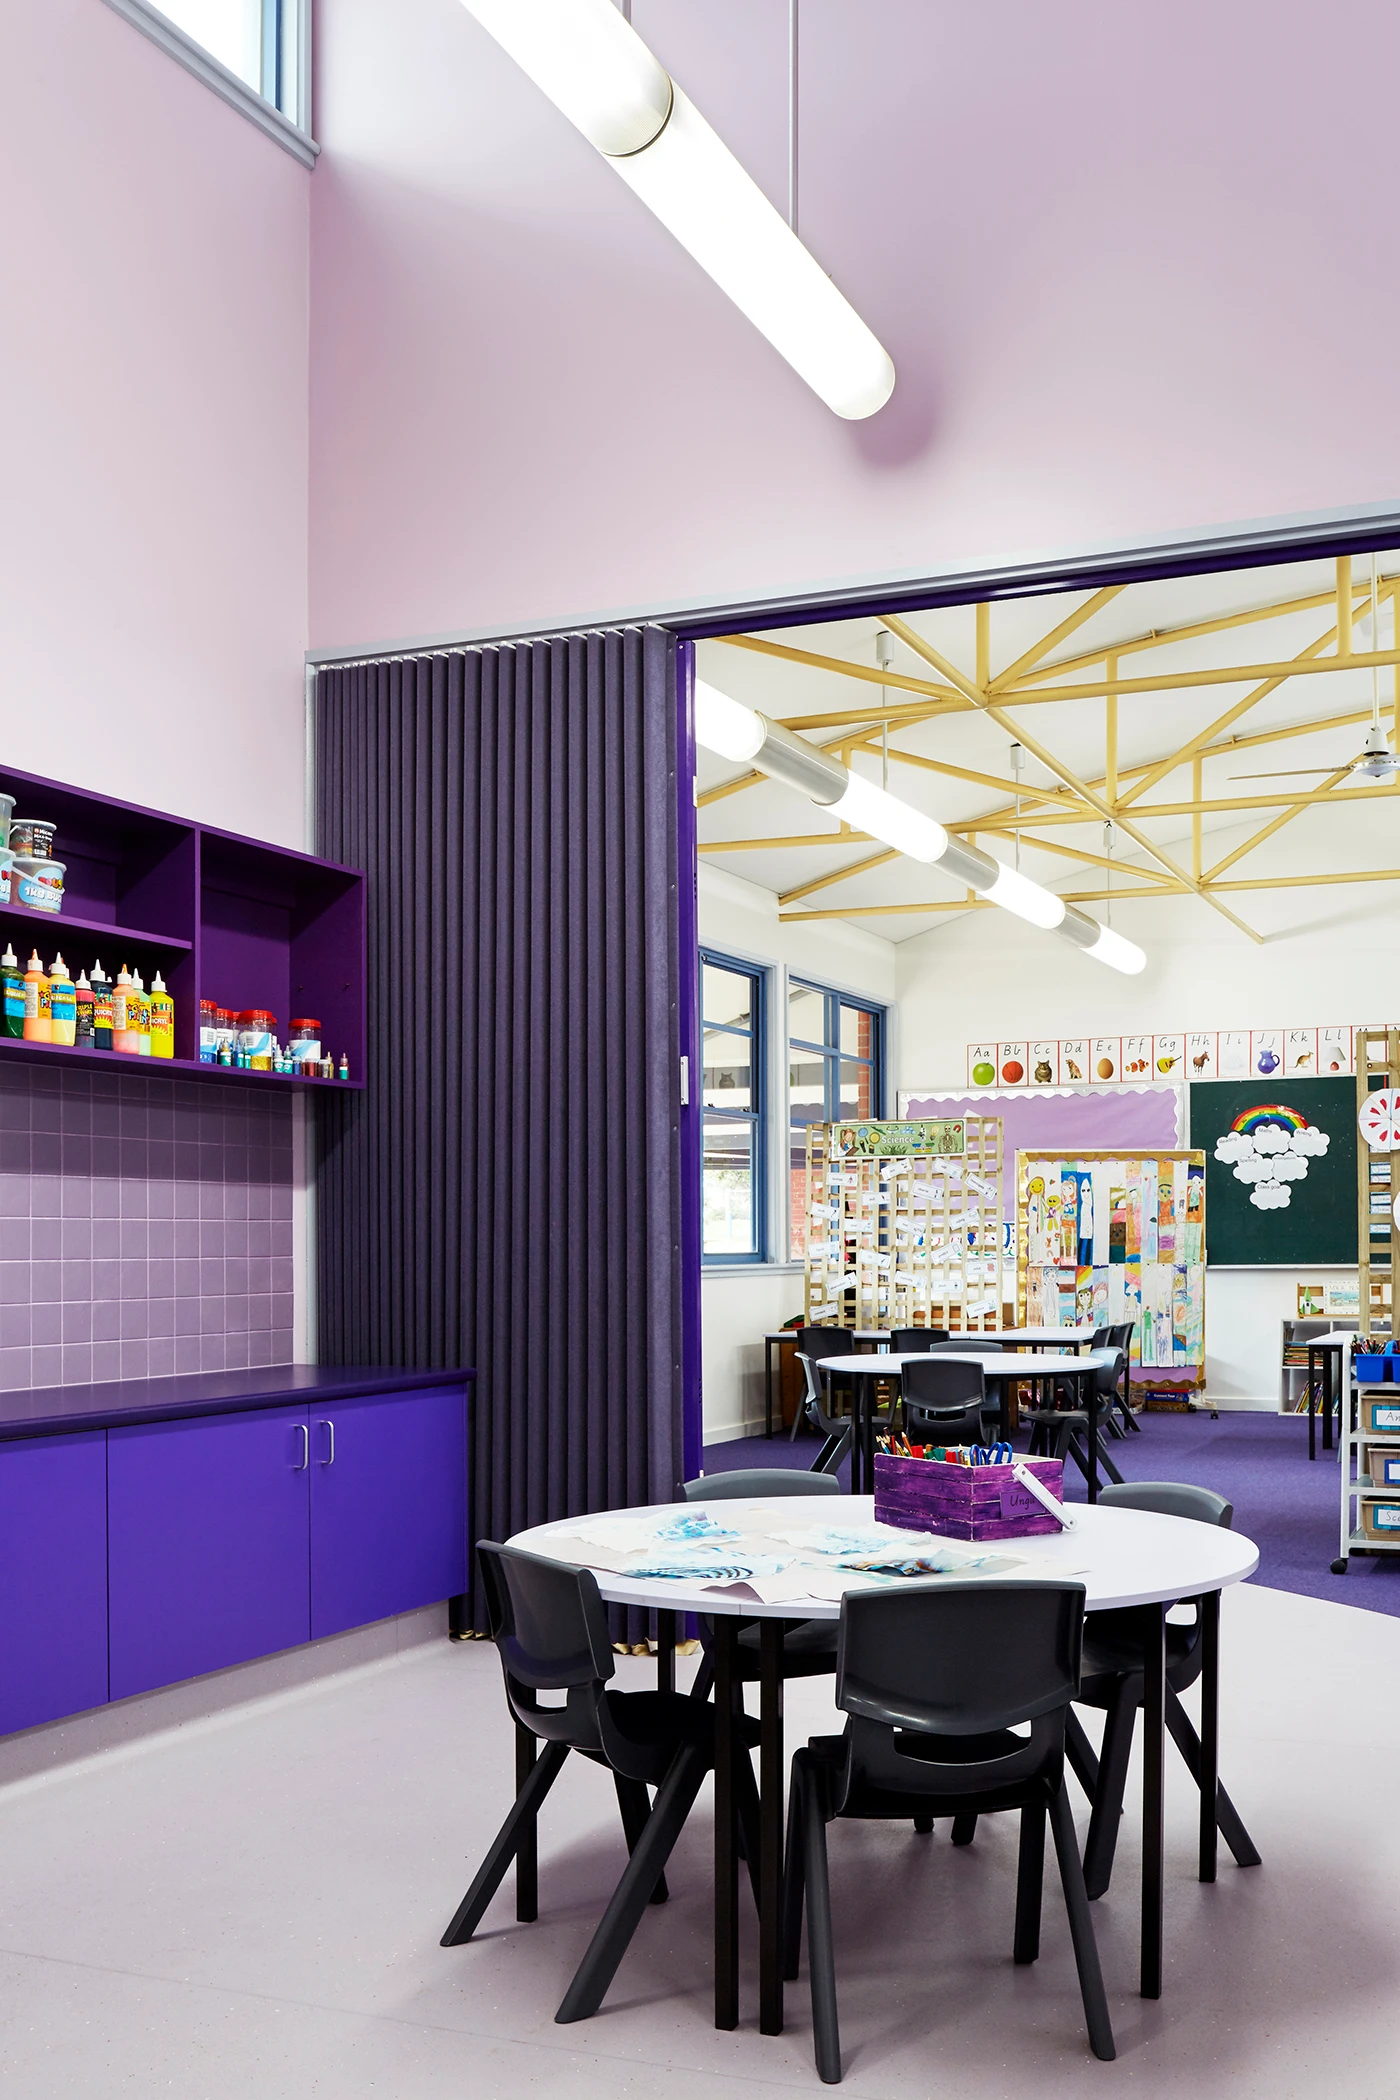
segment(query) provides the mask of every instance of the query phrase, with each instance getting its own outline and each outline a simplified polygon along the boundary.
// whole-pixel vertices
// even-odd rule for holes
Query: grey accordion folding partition
[[[319,1345],[322,1362],[476,1367],[470,1448],[473,1536],[503,1538],[529,1524],[603,1507],[670,1499],[682,1468],[679,826],[676,640],[662,629],[632,629],[321,670],[316,685],[318,850],[368,872],[368,1054],[364,1095],[323,1097],[318,1131],[317,1244]]]

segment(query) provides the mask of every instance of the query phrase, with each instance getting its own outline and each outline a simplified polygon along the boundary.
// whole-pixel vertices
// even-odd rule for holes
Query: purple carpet
[[[1257,1543],[1262,1561],[1255,1580],[1272,1588],[1400,1615],[1400,1555],[1353,1556],[1345,1578],[1329,1573],[1339,1542],[1339,1472],[1336,1452],[1319,1452],[1316,1462],[1307,1460],[1307,1418],[1260,1413],[1164,1414],[1141,1415],[1142,1433],[1110,1444],[1110,1453],[1126,1480],[1172,1479],[1207,1486],[1227,1497],[1234,1505],[1234,1527]],[[707,1473],[756,1466],[810,1466],[818,1448],[816,1437],[803,1434],[792,1444],[783,1436],[749,1438],[706,1447],[704,1458]],[[1066,1473],[1068,1498],[1083,1500],[1084,1482],[1071,1463]]]

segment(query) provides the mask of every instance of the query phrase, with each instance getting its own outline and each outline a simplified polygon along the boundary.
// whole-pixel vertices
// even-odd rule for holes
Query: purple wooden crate
[[[995,1540],[1058,1532],[1059,1524],[1013,1476],[1012,1465],[966,1466],[876,1453],[874,1464],[874,1515],[879,1522],[970,1541]],[[1022,1462],[1051,1494],[1063,1501],[1063,1462],[1058,1459],[1031,1459]]]

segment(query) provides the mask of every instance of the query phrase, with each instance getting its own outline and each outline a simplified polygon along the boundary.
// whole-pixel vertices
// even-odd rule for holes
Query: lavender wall
[[[0,50],[12,92],[0,130],[0,192],[9,200],[0,237],[5,319],[0,335],[0,396],[8,405],[0,510],[0,569],[5,579],[6,716],[0,761],[297,847],[303,843],[302,657],[306,620],[309,172],[100,0],[0,0]]]
[[[328,646],[984,557],[1387,498],[1400,482],[1395,417],[1345,413],[1337,376],[1400,329],[1400,275],[1356,263],[1342,296],[1308,292],[1316,261],[1347,227],[1365,254],[1363,199],[1389,196],[1400,14],[1387,0],[1358,0],[1340,37],[1294,0],[1180,0],[1170,8],[1036,0],[803,0],[802,232],[889,346],[901,377],[891,406],[867,425],[842,425],[813,398],[455,0],[325,0],[318,8],[318,130],[326,151],[312,186],[313,335],[311,633]],[[772,195],[782,196],[786,121],[783,0],[633,0],[634,23]]]
[[[270,1090],[231,1088],[120,1071],[92,1073],[11,1064],[0,1070],[0,1389],[279,1364],[292,1359],[292,1102]]]

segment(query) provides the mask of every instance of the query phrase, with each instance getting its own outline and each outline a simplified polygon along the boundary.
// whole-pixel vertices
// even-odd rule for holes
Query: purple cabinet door
[[[466,1589],[466,1480],[464,1388],[440,1388],[393,1398],[366,1398],[311,1410],[311,1632],[316,1638],[447,1598]]]
[[[309,1638],[307,1429],[304,1411],[284,1408],[109,1431],[108,1475],[111,1696],[115,1699],[303,1643]]]
[[[106,1433],[95,1432],[12,1442],[0,1446],[0,1733],[25,1728],[104,1703],[108,1699],[107,1611]]]

